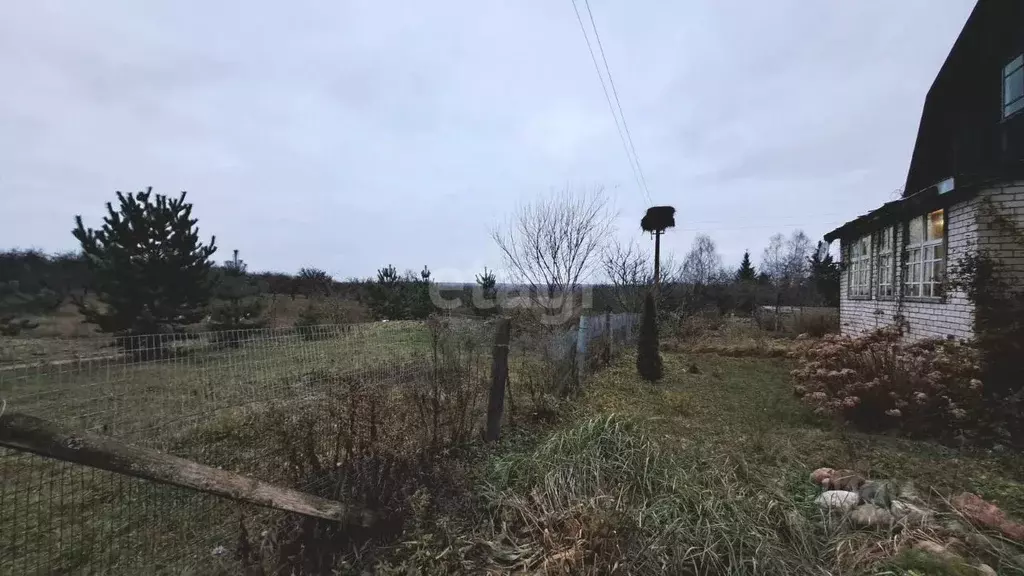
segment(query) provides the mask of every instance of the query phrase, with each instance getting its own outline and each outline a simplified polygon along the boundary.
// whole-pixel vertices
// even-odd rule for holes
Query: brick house
[[[1003,214],[1024,230],[1024,0],[979,0],[927,94],[902,198],[852,220],[825,235],[826,243],[838,239],[844,268],[841,284],[840,319],[842,334],[859,335],[902,319],[907,324],[909,340],[929,337],[971,339],[974,307],[965,294],[945,286],[947,270],[972,251],[982,250],[1001,260],[1019,284],[1024,284],[1024,247],[1014,243],[1003,227],[994,223],[994,213]]]

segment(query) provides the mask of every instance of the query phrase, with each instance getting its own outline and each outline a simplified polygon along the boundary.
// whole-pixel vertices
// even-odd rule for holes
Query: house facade
[[[843,334],[860,335],[899,321],[905,325],[907,339],[936,338],[971,339],[975,308],[965,294],[949,286],[948,273],[964,256],[981,251],[1002,262],[1001,270],[1024,286],[1024,249],[1000,221],[1003,217],[1024,231],[1024,2],[1017,0],[979,0],[927,94],[902,199],[887,203],[826,234],[826,242],[839,241],[844,270],[841,283],[840,321]]]

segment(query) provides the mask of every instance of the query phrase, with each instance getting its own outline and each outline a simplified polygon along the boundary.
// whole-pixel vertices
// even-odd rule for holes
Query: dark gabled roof
[[[940,193],[937,185],[933,186],[907,197],[885,203],[880,207],[840,226],[824,235],[824,240],[829,243],[836,239],[858,237],[884,227],[905,221],[910,218],[963,201],[973,196],[980,187],[980,183],[963,185],[947,193]]]
[[[1004,66],[1024,51],[1024,0],[978,0],[937,73],[925,97],[904,185],[904,197],[908,197],[947,177],[954,177],[958,180],[1000,176],[1019,177],[1024,171],[1024,115],[1003,119],[1001,75]]]

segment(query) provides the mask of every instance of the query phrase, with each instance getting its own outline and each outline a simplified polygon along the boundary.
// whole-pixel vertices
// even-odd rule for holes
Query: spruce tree
[[[238,331],[260,328],[266,325],[266,320],[260,317],[264,307],[264,302],[259,296],[259,290],[247,272],[247,266],[244,261],[238,258],[238,250],[234,250],[234,259],[225,262],[217,272],[215,295],[217,299],[212,309],[209,326],[212,330],[229,333],[218,335],[217,339],[236,346],[246,335]]]
[[[368,287],[368,305],[376,318],[394,320],[404,318],[407,312],[403,294],[403,279],[392,264],[378,270],[376,281],[370,283]]]
[[[474,302],[473,307],[477,314],[482,315],[487,315],[496,311],[497,304],[496,299],[497,294],[496,283],[496,277],[493,271],[489,270],[485,267],[482,274],[476,274],[476,282],[480,288],[481,294],[484,301],[480,303]],[[489,303],[489,305],[481,306],[485,303]]]
[[[144,191],[126,194],[117,191],[118,208],[108,202],[103,225],[97,230],[85,227],[81,216],[76,216],[76,227],[72,232],[80,243],[93,279],[96,295],[103,306],[97,307],[79,297],[76,303],[86,322],[94,324],[103,332],[124,336],[182,332],[186,325],[199,321],[211,297],[210,258],[216,250],[214,236],[206,246],[200,241],[196,218],[192,218],[192,204],[185,201],[185,191],[176,199],[153,193],[151,187]],[[128,338],[124,340],[126,347],[152,346],[138,339]]]
[[[810,272],[809,281],[824,305],[835,307],[839,306],[840,296],[841,264],[834,261],[831,253],[826,252],[824,257],[820,256],[821,249],[819,244],[819,250],[815,250],[808,260]]]
[[[749,250],[744,252],[744,255],[741,264],[737,272],[736,277],[737,281],[742,282],[754,281],[756,278],[756,271],[751,262]]]
[[[657,321],[655,302],[652,293],[648,292],[644,301],[643,312],[638,337],[637,367],[639,375],[645,380],[652,382],[660,380],[663,374],[663,367],[659,349]]]
[[[419,274],[418,278],[410,272],[407,273],[403,287],[405,306],[409,317],[416,319],[423,319],[427,318],[432,310],[432,303],[430,298],[431,282],[431,273],[426,264]]]

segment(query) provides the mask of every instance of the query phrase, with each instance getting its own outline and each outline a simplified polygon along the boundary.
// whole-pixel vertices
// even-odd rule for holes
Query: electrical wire
[[[613,117],[614,122],[628,160],[639,190],[645,195],[648,201],[653,204],[650,195],[645,186],[638,165],[634,158],[622,128],[606,84],[584,23],[575,0],[571,0],[578,22],[600,82],[605,98]]]
[[[608,64],[598,30],[589,4],[589,0],[584,0],[589,19],[591,24],[608,79],[612,94],[616,104],[628,144],[633,156],[643,186],[643,190],[649,202],[653,203],[650,195],[648,186],[641,166],[640,159],[635,147],[621,104],[610,68]]]

